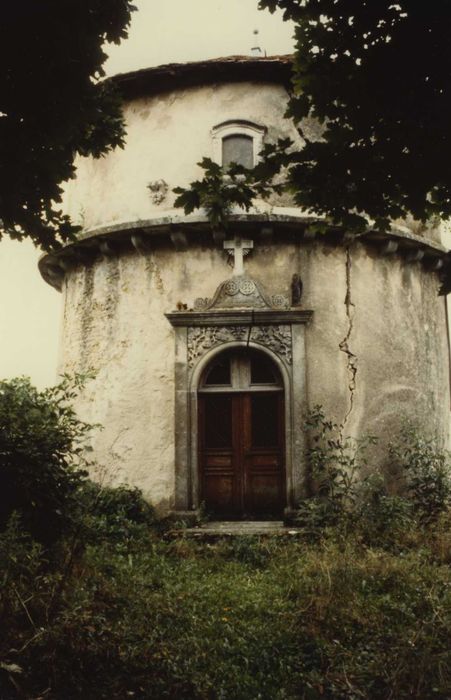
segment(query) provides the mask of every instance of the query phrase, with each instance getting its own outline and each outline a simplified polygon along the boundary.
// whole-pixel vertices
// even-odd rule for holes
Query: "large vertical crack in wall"
[[[346,291],[344,303],[346,308],[347,326],[347,331],[345,336],[339,344],[340,351],[346,355],[347,361],[347,369],[349,380],[348,384],[349,394],[349,405],[341,426],[342,432],[353,410],[356,390],[356,381],[358,358],[350,349],[350,340],[353,330],[355,305],[352,301],[351,286],[351,276],[352,260],[350,250],[350,246],[346,247]]]

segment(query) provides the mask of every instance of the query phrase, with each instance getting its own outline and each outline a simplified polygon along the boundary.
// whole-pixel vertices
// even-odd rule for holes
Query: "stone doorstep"
[[[197,538],[201,539],[211,537],[264,536],[297,536],[301,534],[301,528],[287,526],[281,521],[211,521],[195,527],[173,530],[172,535],[183,535],[192,538]]]

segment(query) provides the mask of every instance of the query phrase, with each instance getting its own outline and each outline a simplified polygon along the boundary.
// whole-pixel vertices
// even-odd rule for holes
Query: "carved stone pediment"
[[[272,310],[289,308],[289,300],[282,295],[275,295],[268,297],[264,292],[259,284],[248,275],[244,274],[233,276],[220,284],[215,293],[212,299],[204,298],[196,299],[194,306],[196,311],[211,311],[229,309],[263,309]]]

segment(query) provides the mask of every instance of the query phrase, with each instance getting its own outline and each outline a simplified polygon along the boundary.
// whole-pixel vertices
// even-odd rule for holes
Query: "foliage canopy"
[[[377,0],[260,0],[259,7],[275,11],[278,7],[284,11],[284,18],[295,21],[294,91],[289,102],[289,113],[298,124],[306,143],[303,149],[279,150],[279,161],[291,165],[289,183],[298,204],[330,217],[337,223],[356,229],[366,227],[366,214],[380,229],[387,229],[390,220],[409,215],[424,222],[435,216],[449,218],[451,214],[451,133],[449,127],[451,112],[451,53],[449,43],[451,7],[447,0],[424,2],[417,0]],[[303,130],[302,119],[315,116],[324,127],[321,139],[311,139]]]
[[[255,196],[268,196],[274,176],[282,171],[285,177],[284,188],[291,192],[297,205],[323,216],[350,231],[359,232],[371,225],[383,231],[388,229],[392,221],[410,216],[424,223],[451,217],[451,133],[449,127],[451,112],[451,52],[449,48],[448,30],[451,18],[451,5],[444,0],[423,3],[416,0],[379,0],[260,0],[259,7],[273,12],[278,8],[283,10],[285,19],[295,21],[296,46],[293,62],[293,89],[289,99],[288,114],[296,123],[302,142],[295,144],[287,138],[265,146],[262,161],[252,170],[248,170],[238,192],[233,186],[218,186],[214,194],[223,205],[223,213],[233,204],[249,209]],[[205,160],[198,164],[206,170],[204,180],[193,182],[188,190],[177,190],[179,197],[175,204],[189,210],[207,204],[212,197],[210,168]],[[210,190],[205,198],[205,182]]]
[[[56,206],[61,202],[61,184],[74,176],[73,160],[76,154],[98,157],[123,143],[124,131],[119,99],[109,83],[100,82],[106,57],[102,47],[105,42],[118,42],[126,36],[133,6],[129,0],[23,0],[19,2],[4,3],[0,28],[0,181],[0,231],[18,240],[27,236],[46,251],[69,239],[77,230]]]
[[[255,197],[259,196],[267,198],[275,191],[281,193],[282,187],[270,182],[272,173],[268,173],[268,178],[263,177],[267,169],[265,165],[250,170],[241,165],[233,163],[226,169],[208,158],[204,157],[198,164],[204,171],[204,177],[191,183],[189,188],[177,187],[173,190],[177,197],[174,204],[184,210],[188,214],[199,208],[205,209],[213,230],[224,230],[228,228],[228,218],[233,205],[249,210]]]

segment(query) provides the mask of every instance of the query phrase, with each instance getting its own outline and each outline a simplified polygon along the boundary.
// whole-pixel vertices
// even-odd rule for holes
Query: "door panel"
[[[205,398],[205,414],[204,439],[206,448],[227,448],[232,449],[233,442],[232,431],[232,409],[233,395],[220,395],[212,394]]]
[[[284,488],[285,484],[283,455],[283,395],[279,393],[260,394],[250,393],[243,396],[244,412],[246,417],[244,425],[246,436],[244,468],[245,472],[245,509],[253,514],[262,517],[280,514],[284,506]]]
[[[285,482],[283,436],[283,392],[247,393],[209,394],[199,395],[199,457],[201,500],[205,502],[207,510],[215,516],[234,518],[281,516],[285,502]]]
[[[246,400],[250,403],[249,409],[250,413],[250,443],[253,448],[279,448],[281,440],[279,421],[279,393],[274,393],[263,395],[255,393],[256,394],[250,394]]]
[[[223,515],[236,512],[237,508],[235,503],[237,486],[235,482],[235,478],[233,460],[231,454],[207,454],[205,455],[204,476],[204,499],[210,508],[219,514]]]
[[[234,478],[233,473],[226,474],[223,472],[212,470],[207,468],[204,481],[204,495],[203,499],[206,504],[207,510],[223,516],[238,514],[235,501],[234,484]]]
[[[239,460],[237,454],[236,422],[233,418],[239,403],[238,397],[232,394],[209,394],[199,398],[200,475],[201,501],[205,502],[207,510],[221,517],[239,517],[241,505],[240,492],[240,476],[238,468]]]
[[[269,456],[265,458],[252,456],[248,456],[246,463],[246,471],[245,510],[254,515],[275,515],[279,513],[283,510],[283,471],[280,456]]]

